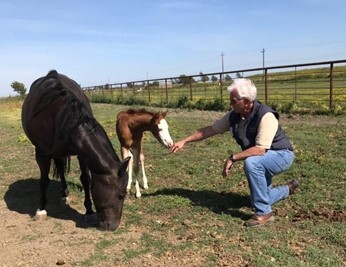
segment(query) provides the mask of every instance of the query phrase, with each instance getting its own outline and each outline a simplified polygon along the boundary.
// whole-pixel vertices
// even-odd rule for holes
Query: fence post
[[[329,81],[330,85],[330,90],[329,103],[329,107],[330,111],[332,109],[333,99],[333,63],[331,63],[330,66],[330,77]]]
[[[147,80],[147,84],[148,96],[149,104],[151,102],[151,98],[150,89],[149,80]]]
[[[168,92],[167,79],[165,79],[165,89],[166,99],[166,103],[168,103]]]
[[[296,102],[297,100],[297,68],[295,65],[295,93],[294,98]]]
[[[193,99],[192,86],[192,78],[190,75],[189,79],[189,83],[190,93],[190,101],[194,100]]]
[[[220,73],[220,77],[219,82],[220,80],[219,84],[220,90],[220,94],[221,104],[223,101],[223,92],[222,88],[223,90],[222,86],[223,88],[222,73]]]
[[[265,104],[269,103],[268,102],[268,84],[267,80],[268,82],[267,75],[267,68],[265,68],[265,84],[264,82],[265,90]]]
[[[123,101],[124,96],[123,95],[123,88],[122,83],[120,84],[121,90],[121,98]]]

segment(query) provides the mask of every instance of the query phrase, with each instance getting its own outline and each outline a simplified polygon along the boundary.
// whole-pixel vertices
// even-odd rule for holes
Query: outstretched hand
[[[233,164],[233,161],[232,161],[227,158],[225,162],[224,167],[222,172],[222,176],[225,177],[228,175],[231,168]]]
[[[180,141],[176,143],[171,147],[170,152],[170,153],[174,153],[181,149],[185,144],[185,142],[181,141]]]

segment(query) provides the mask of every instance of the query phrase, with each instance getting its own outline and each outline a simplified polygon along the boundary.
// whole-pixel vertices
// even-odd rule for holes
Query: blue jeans
[[[263,156],[253,156],[246,159],[244,163],[244,171],[248,181],[250,189],[251,204],[257,215],[266,215],[272,211],[271,206],[278,201],[287,198],[289,195],[289,189],[287,185],[280,186],[273,188],[272,185],[272,180],[273,176],[283,172],[290,168],[294,159],[294,153],[286,148],[282,150],[268,150]]]

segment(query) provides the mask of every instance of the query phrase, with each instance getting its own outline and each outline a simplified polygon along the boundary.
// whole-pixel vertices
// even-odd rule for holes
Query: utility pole
[[[261,52],[263,55],[262,56],[263,70],[263,77],[264,79],[265,71],[264,69],[265,65],[265,49],[263,48]]]

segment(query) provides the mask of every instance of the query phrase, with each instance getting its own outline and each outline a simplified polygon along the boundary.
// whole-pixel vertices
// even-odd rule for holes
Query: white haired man
[[[238,161],[244,161],[244,171],[247,178],[250,190],[250,196],[251,204],[255,212],[251,218],[245,222],[246,226],[251,227],[260,226],[274,219],[272,212],[272,205],[278,201],[285,199],[295,191],[299,186],[298,180],[294,179],[285,185],[276,187],[272,187],[272,177],[289,169],[293,162],[294,158],[293,148],[291,143],[279,123],[279,114],[268,106],[263,104],[256,100],[257,94],[257,89],[254,83],[248,79],[241,78],[235,80],[227,89],[230,94],[230,104],[233,109],[225,114],[222,118],[216,121],[211,125],[195,131],[193,134],[178,142],[173,145],[170,151],[174,153],[179,150],[187,143],[203,140],[212,136],[230,131],[236,141],[242,149],[240,152],[230,155],[226,160],[223,168],[222,175],[226,177],[234,163]]]

